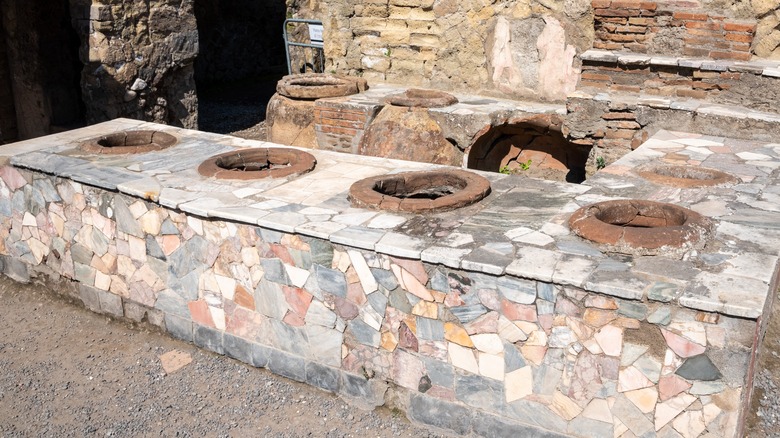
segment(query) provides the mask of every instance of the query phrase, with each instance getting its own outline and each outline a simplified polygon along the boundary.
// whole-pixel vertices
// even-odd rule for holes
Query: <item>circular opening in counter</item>
[[[677,165],[651,165],[642,167],[637,170],[637,174],[643,178],[656,183],[680,188],[705,187],[737,183],[738,179],[732,175],[719,170],[700,167],[685,166]]]
[[[277,84],[277,93],[283,96],[295,99],[305,99],[309,100],[316,99],[346,96],[358,93],[364,91],[368,88],[367,83],[364,79],[342,76],[337,76],[328,74],[309,73],[303,74],[284,76]]]
[[[355,207],[414,213],[423,213],[445,211],[465,207],[481,200],[490,193],[490,184],[487,179],[474,173],[460,170],[451,169],[426,171],[408,172],[372,177],[361,180],[352,185],[349,192],[349,199]]]
[[[572,231],[580,237],[594,242],[611,246],[614,251],[632,254],[658,250],[664,248],[674,249],[701,244],[712,230],[712,224],[710,220],[696,212],[673,204],[641,200],[616,200],[596,203],[579,209],[570,217],[569,224]]]
[[[458,102],[457,98],[451,94],[436,90],[414,89],[409,89],[404,92],[388,96],[385,100],[390,105],[406,107],[412,107],[433,108],[450,106]]]
[[[202,176],[220,179],[241,180],[249,180],[267,178],[279,178],[304,174],[314,169],[317,160],[312,155],[306,152],[288,148],[254,148],[240,150],[217,155],[206,160],[199,166],[198,171]]]
[[[173,146],[178,142],[177,138],[170,134],[161,131],[145,130],[140,130],[136,131],[123,131],[110,134],[89,140],[81,144],[81,149],[86,152],[98,154],[135,154],[161,150]]]

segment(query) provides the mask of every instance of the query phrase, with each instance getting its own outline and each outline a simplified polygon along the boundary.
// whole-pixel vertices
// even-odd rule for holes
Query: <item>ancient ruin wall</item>
[[[128,117],[186,127],[197,127],[197,100],[194,78],[194,62],[198,52],[198,34],[192,0],[155,0],[149,1],[103,0],[99,3],[88,0],[71,0],[73,16],[83,41],[81,58],[85,65],[82,78],[82,90],[87,108],[87,122],[94,123],[121,117]]]
[[[575,55],[594,46],[594,11],[590,1],[576,0],[553,2],[531,0],[464,2],[453,0],[378,0],[367,2],[352,0],[319,0],[301,1],[289,0],[288,5],[295,16],[322,19],[325,24],[325,47],[328,69],[340,73],[361,75],[367,79],[457,90],[466,90],[554,100],[563,99],[576,85],[579,68]],[[662,1],[657,2],[657,9],[698,11],[735,20],[755,23],[755,35],[749,52],[757,57],[780,59],[780,0]],[[682,41],[685,35],[670,35],[662,28],[656,44],[662,44],[664,39]],[[620,4],[638,4],[642,2],[630,0]]]
[[[589,1],[545,2],[528,0],[468,2],[453,0],[387,0],[367,2],[352,0],[319,0],[303,4],[288,2],[296,16],[322,19],[325,24],[325,50],[329,69],[341,73],[358,74],[368,79],[447,89],[490,92],[547,99],[561,99],[575,88],[578,72],[574,54],[591,47],[593,28],[592,12]]]

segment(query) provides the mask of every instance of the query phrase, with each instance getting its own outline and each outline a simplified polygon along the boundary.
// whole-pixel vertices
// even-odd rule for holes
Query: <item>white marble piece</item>
[[[301,225],[295,227],[295,232],[304,235],[328,240],[331,235],[347,227],[346,225],[328,221],[324,221],[322,222],[307,222]]]
[[[387,229],[391,229],[401,225],[407,221],[406,217],[390,214],[385,213],[381,213],[370,220],[366,225],[368,228]]]
[[[552,281],[556,266],[562,256],[559,252],[552,251],[533,247],[520,247],[515,254],[515,260],[506,268],[506,272],[511,275],[548,282]]]

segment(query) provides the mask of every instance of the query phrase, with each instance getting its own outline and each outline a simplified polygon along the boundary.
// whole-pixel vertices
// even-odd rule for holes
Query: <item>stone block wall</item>
[[[323,19],[325,27],[326,70],[351,75],[361,75],[370,80],[456,90],[498,92],[513,96],[530,96],[558,101],[574,88],[578,71],[574,54],[591,47],[593,28],[589,0],[577,0],[567,3],[530,0],[515,0],[503,2],[463,2],[452,0],[382,0],[367,2],[352,0],[319,0],[303,6],[293,5],[291,9],[296,17]]]
[[[501,433],[591,436],[670,436],[737,436],[757,330],[756,321],[685,309],[671,303],[676,286],[656,282],[647,295],[652,301],[627,300],[594,293],[572,286],[460,270],[343,246],[323,240],[238,223],[209,220],[166,209],[154,203],[46,175],[5,166],[0,169],[0,243],[6,273],[20,279],[43,274],[77,283],[81,299],[90,308],[118,316],[153,321],[181,339],[300,381],[379,405],[393,398],[414,420],[466,434],[492,436]]]
[[[149,2],[128,2],[120,0],[105,0],[99,3],[88,0],[71,0],[73,20],[82,40],[82,60],[84,67],[81,85],[88,123],[95,123],[120,117],[125,117],[185,127],[197,127],[197,101],[193,65],[198,52],[198,33],[192,0],[157,0]]]

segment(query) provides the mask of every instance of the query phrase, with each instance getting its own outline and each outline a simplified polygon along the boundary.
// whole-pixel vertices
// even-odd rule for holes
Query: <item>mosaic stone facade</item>
[[[497,430],[585,436],[735,436],[757,329],[756,321],[685,309],[661,299],[649,301],[624,300],[549,282],[471,272],[347,247],[324,240],[226,221],[208,220],[162,207],[155,203],[43,174],[7,166],[0,168],[0,246],[7,271],[19,268],[18,260],[31,269],[77,282],[84,305],[106,313],[157,322],[173,334],[203,347],[329,390],[381,404],[389,387],[398,393],[411,419],[461,432],[490,435]],[[663,298],[665,290],[656,283],[650,295]]]

